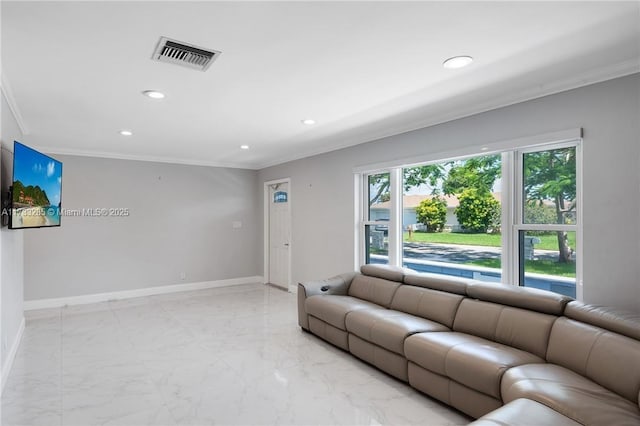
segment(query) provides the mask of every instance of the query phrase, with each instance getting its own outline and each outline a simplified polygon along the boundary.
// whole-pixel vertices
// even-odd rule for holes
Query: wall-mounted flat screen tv
[[[9,228],[16,229],[50,227],[60,226],[61,199],[62,185],[62,163],[20,143],[15,140],[14,144],[13,171],[13,184],[11,190],[11,213],[9,217]]]

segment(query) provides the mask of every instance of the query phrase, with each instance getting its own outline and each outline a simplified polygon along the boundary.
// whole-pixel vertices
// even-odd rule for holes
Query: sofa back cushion
[[[542,358],[546,355],[551,328],[557,318],[556,316],[494,303],[471,299],[464,299],[460,304],[452,327],[456,331],[474,335],[532,353]]]
[[[440,323],[450,328],[452,328],[457,308],[464,297],[460,295],[408,285],[404,284],[398,288],[393,298],[391,305],[391,309],[404,312]]]
[[[460,304],[454,320],[453,329],[456,331],[465,333],[484,338],[490,340],[494,340],[495,336],[495,332],[502,307],[496,304],[472,299],[464,299]]]
[[[392,281],[402,282],[405,275],[406,274],[411,272],[411,270],[405,268],[388,265],[380,264],[366,264],[361,266],[360,271],[364,275],[380,278],[386,279]]]
[[[404,280],[405,284],[438,290],[450,293],[465,295],[468,285],[474,281],[467,278],[457,277],[432,273],[418,273],[415,272],[404,275]]]
[[[505,307],[502,311],[496,329],[496,341],[507,345],[521,349],[534,354],[542,358],[545,357],[548,345],[549,337],[552,327],[557,318],[556,316],[512,307]]]
[[[637,403],[640,390],[640,341],[589,324],[563,317],[557,320],[552,329],[546,358],[548,362],[560,365],[588,378],[631,401]]]
[[[548,291],[504,284],[475,281],[470,281],[466,291],[467,295],[472,298],[514,307],[558,316],[563,314],[566,304],[572,300],[570,297]]]
[[[600,306],[592,305],[588,305],[578,301],[572,301],[567,304],[564,315],[569,318],[605,329],[640,341],[640,312],[622,311]]]
[[[365,275],[356,275],[349,286],[348,295],[374,303],[387,308],[389,307],[396,291],[401,284],[401,282]]]

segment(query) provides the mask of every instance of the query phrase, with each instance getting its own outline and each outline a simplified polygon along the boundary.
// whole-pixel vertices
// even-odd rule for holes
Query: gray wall
[[[0,272],[1,330],[0,338],[2,366],[4,367],[9,350],[15,343],[23,316],[23,230],[10,230],[4,226],[0,228]],[[2,149],[0,154],[1,168],[0,184],[3,199],[5,198],[12,179],[12,170],[13,156],[12,152],[14,140],[22,140],[23,136],[6,102],[4,96],[0,96],[1,108],[2,129],[1,133]]]
[[[285,177],[292,177],[292,278],[294,282],[326,277],[353,269],[354,237],[354,204],[353,167],[475,146],[580,127],[584,129],[583,161],[584,169],[584,254],[584,298],[586,302],[628,308],[640,313],[640,179],[638,171],[640,156],[640,74],[625,77],[530,101],[369,143],[260,170],[259,182]]]
[[[62,217],[62,227],[25,231],[25,300],[52,298],[128,290],[157,286],[262,275],[259,227],[262,206],[259,202],[257,171],[68,156],[53,156],[63,162],[62,204],[64,209],[103,208],[129,208],[129,217]],[[242,228],[231,228],[234,221],[242,221]],[[180,272],[186,272],[186,279],[181,281]]]

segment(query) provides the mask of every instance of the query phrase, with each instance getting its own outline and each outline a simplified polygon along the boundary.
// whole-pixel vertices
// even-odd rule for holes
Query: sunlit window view
[[[477,279],[487,281],[500,281],[501,275],[500,191],[501,185],[501,155],[491,155],[403,169],[403,264],[412,269],[423,272],[431,272]]]
[[[428,272],[495,282],[503,281],[504,262],[514,267],[510,280],[519,285],[549,290],[576,297],[577,217],[576,174],[576,146],[565,148],[518,152],[518,172],[522,177],[512,194],[503,194],[503,163],[501,154],[478,156],[470,158],[402,168],[402,217],[395,223],[390,222],[391,201],[393,189],[390,184],[390,172],[368,175],[368,193],[367,222],[365,229],[366,263],[389,263],[389,227],[396,226],[402,229],[402,265],[420,272]],[[502,202],[510,199],[519,199],[522,205],[515,210],[519,216],[502,223]],[[505,238],[513,238],[512,253],[503,253]]]
[[[519,232],[520,251],[519,256],[519,279],[521,285],[553,291],[574,297],[576,296],[576,235],[577,211],[576,147],[565,148],[524,153],[522,157],[523,191],[522,221],[523,225]]]

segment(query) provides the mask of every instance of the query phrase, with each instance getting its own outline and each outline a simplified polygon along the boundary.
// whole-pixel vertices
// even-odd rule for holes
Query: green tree
[[[442,189],[445,194],[458,196],[460,204],[455,213],[462,228],[468,232],[487,232],[490,227],[495,230],[499,228],[500,210],[500,204],[493,196],[491,192],[496,181],[501,175],[501,155],[486,155],[448,163],[448,173],[442,183]]]
[[[486,233],[490,227],[496,227],[499,222],[500,214],[500,203],[494,198],[490,192],[484,191],[477,188],[467,188],[458,195],[459,205],[455,212],[458,221],[464,231],[475,233]]]
[[[448,173],[442,184],[442,189],[445,194],[450,195],[454,194],[457,195],[470,188],[476,188],[479,192],[490,193],[496,181],[501,175],[501,159],[500,155],[487,155],[448,163],[449,167]]]
[[[555,219],[552,223],[563,224],[568,223],[570,217],[574,214],[576,206],[576,152],[575,147],[568,147],[559,149],[535,152],[525,154],[523,163],[524,175],[524,186],[527,204],[534,202],[542,203],[545,199],[553,202],[555,210]],[[558,231],[557,236],[559,251],[558,263],[567,263],[572,262],[571,255],[572,251],[568,244],[568,239],[565,231]]]
[[[437,188],[439,180],[443,179],[445,172],[443,165],[438,164],[434,165],[427,165],[408,168],[403,168],[403,185],[405,192],[420,185],[427,184],[434,188]],[[369,203],[370,206],[390,199],[390,194],[389,190],[390,184],[390,177],[389,173],[381,173],[379,174],[369,175],[369,192],[370,190]]]
[[[372,206],[372,205],[386,201],[388,201],[390,196],[389,188],[390,182],[390,177],[389,173],[383,173],[379,174],[368,175],[369,194],[369,205]]]
[[[445,200],[435,195],[434,197],[426,199],[420,202],[416,209],[417,221],[423,224],[427,227],[427,232],[441,232],[443,229],[446,222],[446,212],[447,204]]]
[[[545,224],[554,223],[557,219],[556,212],[554,207],[543,203],[538,201],[528,201],[525,206],[524,213],[524,223],[529,224]]]
[[[435,192],[439,182],[439,181],[445,177],[445,170],[443,164],[434,164],[430,165],[426,165],[408,168],[403,169],[403,184],[405,192],[411,189],[411,188],[426,184],[433,188]]]

